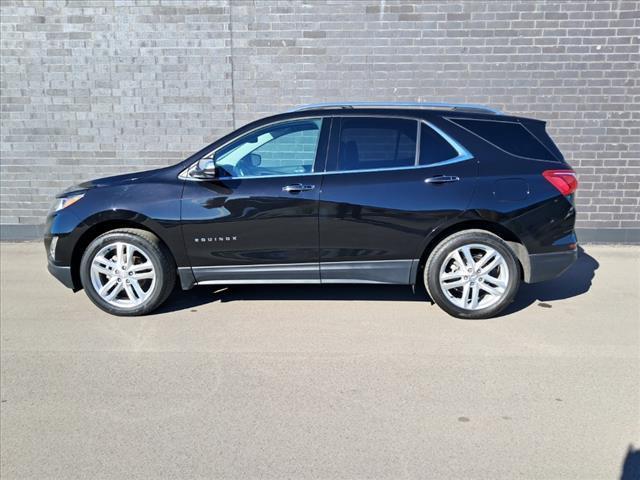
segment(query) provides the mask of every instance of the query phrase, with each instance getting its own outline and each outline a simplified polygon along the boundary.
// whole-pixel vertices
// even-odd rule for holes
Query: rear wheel
[[[458,318],[481,319],[495,316],[513,301],[520,284],[520,270],[518,260],[508,245],[496,235],[483,230],[467,230],[452,235],[438,244],[429,257],[424,270],[424,282],[430,297],[446,312]]]
[[[98,307],[111,314],[126,316],[143,315],[153,310],[165,301],[175,284],[175,267],[168,251],[156,236],[147,231],[135,229],[120,229],[108,232],[98,237],[87,247],[81,260],[80,273],[82,284],[88,296]]]

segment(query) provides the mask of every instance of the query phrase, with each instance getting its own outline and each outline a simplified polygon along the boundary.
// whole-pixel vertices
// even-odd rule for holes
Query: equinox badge
[[[194,242],[198,243],[202,243],[223,242],[236,241],[238,237],[234,236],[220,236],[216,237],[198,237],[194,238]]]

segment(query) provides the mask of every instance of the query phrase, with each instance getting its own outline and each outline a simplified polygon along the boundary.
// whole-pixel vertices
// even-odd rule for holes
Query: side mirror
[[[217,171],[214,160],[210,157],[206,157],[201,159],[196,165],[194,169],[190,173],[191,177],[202,178],[215,178],[217,175]]]

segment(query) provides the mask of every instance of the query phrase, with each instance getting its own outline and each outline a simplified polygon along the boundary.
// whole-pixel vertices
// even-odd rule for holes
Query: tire
[[[80,278],[85,291],[93,303],[103,310],[111,314],[121,316],[137,316],[149,313],[161,305],[172,291],[176,283],[176,268],[171,254],[157,236],[145,230],[127,228],[110,231],[99,236],[90,243],[83,254],[80,266]],[[106,289],[102,294],[98,291]]]
[[[519,288],[521,279],[520,264],[510,247],[499,237],[487,231],[474,229],[462,231],[449,236],[437,245],[428,258],[424,271],[424,284],[431,299],[446,312],[454,317],[466,319],[487,319],[497,315],[512,302]]]

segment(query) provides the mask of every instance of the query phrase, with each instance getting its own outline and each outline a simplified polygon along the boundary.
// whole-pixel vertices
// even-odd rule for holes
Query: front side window
[[[248,134],[218,150],[213,158],[220,177],[271,176],[312,173],[322,124],[322,119],[305,119],[279,123],[268,126]]]
[[[406,167],[415,165],[416,159],[417,122],[413,120],[392,118],[376,118],[344,117],[341,122],[337,169],[343,171]]]

